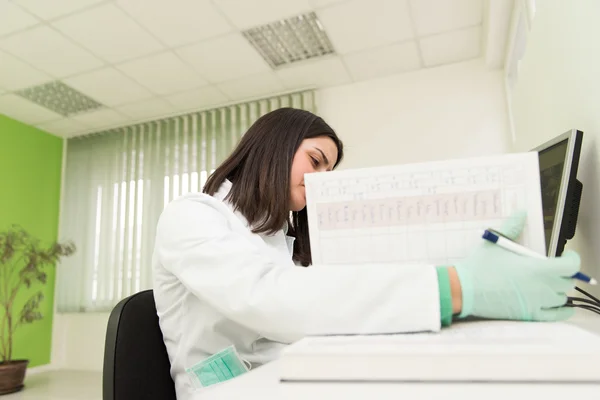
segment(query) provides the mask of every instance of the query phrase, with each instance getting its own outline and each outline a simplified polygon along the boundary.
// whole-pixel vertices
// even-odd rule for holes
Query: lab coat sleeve
[[[307,268],[277,265],[247,236],[231,228],[223,212],[213,205],[200,202],[182,201],[172,207],[167,207],[160,218],[156,235],[155,255],[163,266],[172,273],[196,296],[230,319],[255,331],[266,338],[284,343],[290,343],[312,334],[378,334],[423,331],[438,331],[440,327],[440,310],[438,281],[434,265],[316,265]]]

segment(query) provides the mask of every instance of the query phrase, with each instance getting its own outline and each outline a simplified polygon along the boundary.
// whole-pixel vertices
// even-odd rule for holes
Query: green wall
[[[0,114],[0,230],[4,230],[15,223],[20,225],[43,243],[49,243],[57,239],[60,192],[61,166],[63,140],[47,133],[4,116]],[[30,367],[50,363],[55,273],[54,268],[47,267],[48,277],[47,284],[33,283],[30,289],[23,289],[17,298],[14,314],[18,316],[22,305],[32,294],[41,289],[44,294],[44,300],[40,308],[43,316],[42,320],[21,326],[16,332],[13,350],[13,359],[30,359]],[[5,312],[0,308],[0,317]]]

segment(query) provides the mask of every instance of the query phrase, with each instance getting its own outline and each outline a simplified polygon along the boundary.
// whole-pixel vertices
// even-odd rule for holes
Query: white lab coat
[[[440,326],[439,291],[435,267],[428,265],[349,265],[298,267],[291,260],[293,238],[286,237],[283,229],[272,236],[252,233],[246,219],[223,200],[232,184],[226,180],[214,197],[199,193],[188,194],[170,203],[163,212],[158,223],[153,262],[154,294],[161,328],[171,364],[171,371],[179,400],[191,400],[193,389],[184,371],[204,358],[233,344],[242,357],[257,366],[275,359],[285,346],[309,334],[369,334],[417,331],[438,331]]]

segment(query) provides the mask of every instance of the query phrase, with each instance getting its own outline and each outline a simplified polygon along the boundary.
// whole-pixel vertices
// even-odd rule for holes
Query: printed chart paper
[[[455,160],[348,170],[309,174],[305,176],[307,207],[313,264],[339,265],[373,263],[386,263],[450,265],[465,256],[481,240],[481,235],[486,228],[499,228],[504,220],[515,210],[527,210],[528,216],[526,227],[518,242],[542,254],[546,253],[537,152],[531,152]]]

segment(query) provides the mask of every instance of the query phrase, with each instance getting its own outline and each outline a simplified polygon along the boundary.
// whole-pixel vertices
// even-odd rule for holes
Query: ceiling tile
[[[430,0],[411,0],[411,10],[417,34],[419,36],[429,35],[478,25],[482,23],[483,11],[483,1],[479,0],[454,0],[450,1]]]
[[[141,56],[158,51],[163,48],[161,44],[121,10],[113,4],[108,4],[55,21],[52,25],[105,60],[114,63]]]
[[[63,118],[64,117],[32,102],[14,94],[6,94],[0,97],[0,113],[28,124],[38,124],[40,123]]]
[[[337,53],[343,54],[351,52],[384,45],[409,39],[413,37],[410,20],[408,4],[406,0],[354,0],[336,5],[317,11],[318,16],[332,42]]]
[[[32,26],[38,23],[39,21],[16,5],[6,0],[0,0],[0,35],[4,35],[22,29]]]
[[[177,52],[183,59],[193,66],[208,80],[213,83],[218,83],[238,78],[260,72],[270,71],[270,67],[246,40],[239,34],[234,34],[208,40],[197,44],[178,49]]]
[[[76,133],[82,132],[88,130],[89,126],[77,121],[69,118],[65,118],[60,120],[48,122],[37,125],[38,128],[50,133],[56,134],[62,136],[70,136]]]
[[[133,102],[146,98],[153,97],[151,92],[120,72],[113,68],[105,68],[73,77],[64,80],[65,83],[98,101],[103,104],[110,106]]]
[[[59,33],[46,26],[36,28],[19,33],[0,41],[0,48],[35,66],[40,70],[56,77],[62,77],[82,72],[99,67],[104,63],[85,50],[74,44]]]
[[[376,78],[417,69],[421,68],[421,63],[416,42],[412,41],[404,43],[348,54],[343,57],[346,65],[352,76],[355,80],[364,80]]]
[[[272,72],[266,72],[253,75],[222,83],[216,86],[233,100],[240,100],[242,99],[276,93],[284,90],[283,86],[276,75]]]
[[[198,41],[230,32],[233,28],[209,0],[118,0],[117,4],[131,16],[143,25],[159,39],[169,46],[177,46]]]
[[[321,8],[329,6],[333,4],[339,3],[345,1],[349,1],[347,0],[309,0],[311,5],[315,8]]]
[[[166,52],[160,54],[128,62],[117,66],[117,68],[157,94],[166,95],[187,90],[207,84],[207,82],[195,71],[171,52]]]
[[[185,92],[172,95],[165,97],[165,99],[175,106],[179,110],[189,110],[200,109],[221,104],[229,100],[228,98],[214,86],[204,86],[204,87]]]
[[[481,51],[481,27],[475,27],[427,37],[420,40],[419,43],[425,66],[429,67],[471,59],[480,55]]]
[[[259,25],[276,21],[312,10],[312,6],[308,0],[254,0],[250,1],[244,0],[213,0],[216,5],[221,9],[229,20],[239,29],[245,29]]]
[[[325,59],[308,61],[280,69],[276,73],[286,88],[291,89],[300,89],[309,86],[316,86],[320,87],[337,85],[350,82],[351,79],[342,62],[339,57],[331,57]]]
[[[177,111],[170,103],[160,98],[155,98],[153,99],[147,100],[140,102],[124,105],[116,108],[122,113],[131,117],[136,120],[155,118],[159,118]]]
[[[10,90],[16,90],[37,85],[52,80],[52,78],[23,62],[4,52],[0,51],[0,86],[1,86]]]
[[[102,109],[100,110],[94,111],[78,115],[71,117],[71,119],[94,128],[102,128],[124,123],[128,121],[127,117],[111,109]]]
[[[46,20],[58,17],[84,8],[93,4],[98,3],[104,0],[23,0],[16,0],[15,2],[27,9],[27,10],[41,18]]]

